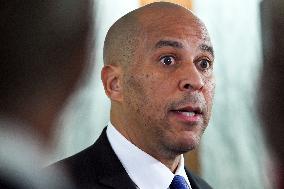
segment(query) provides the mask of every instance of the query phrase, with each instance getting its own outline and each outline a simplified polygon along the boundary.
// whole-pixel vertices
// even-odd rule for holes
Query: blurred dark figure
[[[79,79],[89,62],[90,42],[92,42],[91,33],[93,18],[93,5],[92,0],[7,0],[1,1],[0,8],[0,121],[0,188],[64,188],[64,176],[58,176],[61,172],[47,173],[43,177],[38,171],[51,144],[55,122],[67,99],[74,90]],[[49,179],[49,176],[56,177],[60,185],[53,179]]]
[[[284,0],[264,0],[262,3],[262,23],[263,35],[264,57],[264,64],[260,89],[260,109],[262,118],[264,125],[265,133],[267,136],[268,143],[272,149],[272,153],[276,155],[275,161],[277,161],[276,166],[276,173],[278,188],[284,188],[284,148],[284,88]]]

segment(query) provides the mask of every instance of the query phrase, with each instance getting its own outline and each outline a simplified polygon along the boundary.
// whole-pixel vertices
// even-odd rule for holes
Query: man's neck
[[[172,159],[171,157],[171,159],[167,158],[158,158],[158,160],[170,169],[172,173],[175,173],[177,169],[181,159],[181,156],[179,155]]]
[[[181,157],[181,155],[178,155],[167,152],[163,152],[157,148],[153,147],[151,148],[143,145],[143,141],[141,142],[137,141],[135,137],[130,134],[125,127],[121,126],[121,124],[116,123],[115,120],[111,120],[112,125],[113,125],[118,132],[122,135],[130,142],[139,148],[159,161],[171,170],[174,174],[179,164]]]

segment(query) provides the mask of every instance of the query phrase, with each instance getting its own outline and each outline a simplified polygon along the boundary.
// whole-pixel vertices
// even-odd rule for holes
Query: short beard
[[[170,144],[166,145],[168,146],[165,145],[165,148],[167,148],[168,155],[171,156],[176,156],[186,153],[195,149],[198,147],[200,142],[201,136],[196,137],[198,138],[193,139],[193,142],[189,145]]]
[[[200,141],[206,127],[204,127],[203,126],[201,134],[197,136],[192,139],[191,138],[191,142],[186,144],[186,141],[185,143],[181,143],[177,142],[169,141],[166,136],[164,136],[158,141],[155,142],[158,144],[163,144],[155,147],[158,149],[159,149],[159,154],[163,154],[163,157],[166,157],[170,159],[173,159],[182,154],[186,153],[195,149],[199,146]],[[157,131],[156,129],[156,136],[160,136],[160,138],[163,134],[163,132],[161,131]]]

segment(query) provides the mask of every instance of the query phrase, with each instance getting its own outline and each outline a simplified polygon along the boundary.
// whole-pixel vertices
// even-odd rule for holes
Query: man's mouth
[[[192,117],[196,115],[196,113],[194,112],[178,111],[175,111],[181,114],[182,115]]]
[[[180,113],[186,115],[190,116],[199,115],[203,113],[201,108],[199,107],[185,106],[187,107],[179,108],[172,110],[172,111]]]
[[[200,107],[196,107],[188,106],[187,107],[179,108],[170,111],[179,119],[179,120],[187,122],[196,122],[200,120],[202,116],[203,113],[201,108]]]

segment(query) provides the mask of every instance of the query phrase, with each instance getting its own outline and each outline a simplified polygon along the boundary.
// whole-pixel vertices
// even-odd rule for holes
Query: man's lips
[[[203,112],[201,108],[199,107],[186,106],[186,107],[174,109],[170,111],[176,117],[180,120],[186,122],[191,122],[191,123],[200,121],[200,120],[202,117]]]

